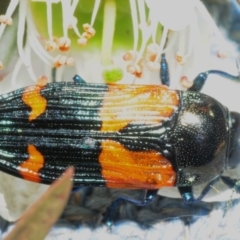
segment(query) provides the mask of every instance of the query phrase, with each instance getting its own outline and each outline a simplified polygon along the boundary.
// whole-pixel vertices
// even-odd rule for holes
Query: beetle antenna
[[[160,64],[161,64],[160,72],[160,76],[162,84],[168,86],[170,85],[170,81],[169,72],[168,65],[166,59],[165,54],[162,54],[161,60]]]
[[[76,74],[73,78],[73,80],[75,83],[79,83],[83,84],[86,83],[82,78],[81,76],[77,75]]]
[[[230,80],[235,81],[240,81],[239,74],[236,76],[223,71],[217,70],[209,70],[205,72],[203,72],[197,75],[197,76],[193,81],[193,85],[187,90],[191,91],[195,91],[200,92],[204,85],[210,74],[214,74],[220,76],[221,76]]]

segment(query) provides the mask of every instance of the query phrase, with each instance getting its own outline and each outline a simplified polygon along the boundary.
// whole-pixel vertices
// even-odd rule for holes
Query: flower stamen
[[[102,40],[102,45],[101,58],[102,64],[104,67],[102,75],[105,81],[109,83],[112,83],[121,80],[123,77],[123,73],[122,69],[116,66],[112,63],[112,50],[114,34],[115,30],[116,16],[116,1],[114,0],[105,0],[104,9],[103,29]]]
[[[50,40],[45,43],[45,47],[46,51],[51,52],[55,51],[57,49],[57,45],[56,42],[55,42],[51,40]]]
[[[7,25],[12,25],[13,20],[12,19],[11,17],[7,17],[6,15],[0,15],[0,23]]]
[[[31,67],[29,50],[25,55],[25,53],[23,47],[23,42],[25,31],[25,21],[27,13],[27,1],[20,1],[19,4],[19,13],[20,11],[19,18],[17,36],[17,45],[19,54],[22,60],[24,65],[25,65],[30,76],[35,82],[36,80],[36,78]]]
[[[95,23],[96,16],[98,12],[101,0],[95,0],[95,2],[93,12],[91,19],[91,24],[87,23],[84,23],[83,25],[84,33],[82,34],[83,35],[77,34],[79,38],[78,41],[77,40],[79,46],[85,46],[88,42],[88,40],[94,36],[95,36],[96,32],[96,31],[93,27],[94,21]]]
[[[126,61],[135,61],[137,56],[137,52],[134,50],[130,50],[123,55],[123,60]]]
[[[157,54],[159,51],[159,45],[155,43],[152,43],[148,45],[146,49],[146,56],[147,60],[151,61],[155,61],[157,56]]]
[[[74,25],[75,27],[78,21],[76,17],[74,16],[73,16],[71,21],[69,25],[68,24],[68,29],[70,29],[74,28]]]
[[[13,70],[11,81],[11,85],[14,86],[16,86],[16,80],[18,76],[18,74],[22,65],[22,61],[21,58],[19,58]]]
[[[5,15],[7,19],[10,19],[14,11],[19,3],[19,0],[11,0],[8,7]],[[1,37],[3,33],[6,26],[6,24],[2,23],[1,22],[0,29],[0,40],[1,38]]]
[[[58,48],[56,47],[58,47],[56,42],[53,36],[52,25],[52,1],[50,0],[51,1],[46,1],[47,15],[47,23],[48,35],[49,39],[50,40],[46,41],[45,46],[46,51],[51,52],[52,52]]]
[[[79,46],[85,46],[87,44],[88,40],[88,39],[84,37],[80,37],[77,42]]]
[[[136,51],[137,49],[139,35],[138,22],[138,17],[137,12],[136,1],[134,0],[130,0],[129,2],[130,4],[132,20],[133,28],[133,36],[134,42],[133,47],[133,51]]]
[[[160,48],[158,44],[156,43],[152,43],[148,45],[146,49],[146,56],[145,58],[147,62],[146,63],[147,68],[151,71],[158,71],[160,68],[160,63],[158,62],[156,62],[157,55],[159,51],[159,47]]]
[[[52,25],[52,1],[46,1],[47,13],[47,23],[48,35],[51,42],[53,38]]]
[[[65,65],[69,66],[73,66],[75,63],[75,59],[72,57],[68,57],[64,55],[58,55],[54,58],[53,65],[55,68],[59,68]]]
[[[184,65],[186,61],[186,56],[184,56],[179,50],[176,54],[176,60],[179,65]]]
[[[194,40],[193,40],[195,35],[195,31],[197,28],[197,24],[195,22],[194,20],[194,22],[190,24],[190,31],[189,38],[188,49],[187,53],[185,57],[186,59],[190,57],[192,53],[194,46]]]
[[[36,34],[32,33],[30,33],[29,38],[29,43],[32,48],[42,61],[49,65],[50,67],[51,65],[50,61],[51,63],[53,60],[52,56],[51,56],[44,50],[42,46],[38,40],[36,36]]]
[[[65,55],[57,55],[54,59],[53,64],[55,68],[58,68],[66,64],[67,58]]]
[[[71,8],[73,14],[78,4],[79,0],[73,0],[72,3]]]
[[[147,68],[151,71],[159,71],[160,69],[160,63],[159,62],[149,61],[147,63]]]
[[[48,78],[45,76],[40,76],[37,80],[37,82],[36,82],[38,86],[42,87],[46,85],[48,81]]]
[[[180,80],[180,85],[185,88],[187,89],[191,87],[193,85],[193,81],[190,81],[187,76],[182,76]]]
[[[95,0],[94,8],[93,11],[91,20],[91,24],[89,25],[93,26],[96,18],[96,16],[98,12],[101,0]]]
[[[144,0],[138,0],[137,3],[138,3],[138,7],[140,19],[140,26],[142,33],[142,44],[140,48],[138,58],[137,56],[136,62],[138,62],[143,55],[143,53],[146,47],[148,41],[151,35],[151,33],[149,23],[147,23],[145,9],[145,4]]]
[[[102,46],[102,54],[101,52],[102,60],[102,64],[105,66],[112,64],[112,58],[111,60],[112,50],[113,40],[115,28],[116,16],[116,4],[115,0],[107,0],[105,1],[104,10],[103,29]]]
[[[155,61],[158,61],[160,57],[163,52],[164,47],[166,43],[169,29],[166,27],[164,27],[163,30],[161,38],[160,44],[157,55]]]
[[[75,59],[72,57],[68,57],[66,61],[66,65],[69,66],[74,66],[75,64]]]
[[[72,11],[71,15],[72,13],[71,21],[68,26],[68,28],[71,28],[69,29],[73,28],[74,31],[76,35],[77,35],[80,39],[81,35],[77,27],[77,24],[78,20],[74,15],[75,10],[79,1],[80,0],[73,0],[71,7],[71,13]]]
[[[129,64],[127,67],[127,72],[133,75],[135,75],[135,77],[140,78],[142,77],[143,71],[143,59],[141,58],[137,63],[133,64]]]
[[[58,39],[58,46],[59,50],[63,52],[67,52],[70,48],[71,44],[71,40],[67,37],[62,37]]]
[[[72,14],[70,2],[71,1],[61,0],[62,5],[63,23],[63,36],[66,38],[68,38],[68,28],[71,23],[72,18]]]
[[[155,19],[154,14],[150,13],[152,12],[151,8],[149,11],[149,22],[151,22],[151,26],[152,38],[152,42],[155,43],[156,41],[157,30],[158,26],[158,22],[156,18]]]
[[[95,37],[96,31],[89,23],[85,23],[84,25],[83,23],[83,28],[85,32],[82,34],[82,38],[86,38],[87,40],[93,37],[94,35]]]

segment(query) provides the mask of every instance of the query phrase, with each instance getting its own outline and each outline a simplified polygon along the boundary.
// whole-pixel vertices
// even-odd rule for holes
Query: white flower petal
[[[145,0],[147,5],[151,11],[151,13],[155,15],[154,16],[161,24],[171,30],[176,31],[182,30],[190,24],[193,18],[194,14],[195,0]]]

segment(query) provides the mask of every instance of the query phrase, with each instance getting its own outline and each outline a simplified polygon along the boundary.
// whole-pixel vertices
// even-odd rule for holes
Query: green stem
[[[105,0],[104,9],[103,29],[102,42],[102,50],[101,54],[102,64],[105,66],[112,64],[112,58],[111,60],[112,54],[112,48],[114,35],[116,19],[116,1],[114,0]]]

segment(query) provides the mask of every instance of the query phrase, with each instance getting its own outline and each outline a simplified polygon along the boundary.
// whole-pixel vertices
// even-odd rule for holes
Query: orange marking
[[[161,187],[174,186],[176,177],[176,174],[168,160],[156,151],[144,152],[145,151],[139,152],[130,151],[125,148],[119,143],[112,140],[107,140],[102,143],[102,149],[101,153],[99,157],[99,161],[102,167],[102,176],[106,181],[107,187],[114,188],[134,188],[157,189]]]
[[[27,87],[24,92],[22,96],[22,99],[24,103],[30,107],[31,107],[31,111],[29,117],[29,121],[31,121],[35,119],[40,116],[40,115],[46,111],[47,104],[47,100],[43,97],[41,96],[40,91],[46,86],[44,85],[37,85],[35,86]]]
[[[44,165],[44,158],[42,154],[38,151],[34,145],[28,145],[28,148],[29,158],[19,166],[20,168],[19,173],[20,171],[20,173],[24,179],[36,182],[40,182],[41,180],[38,174],[38,172]]]
[[[41,87],[43,87],[47,84],[48,80],[46,76],[42,75],[44,76],[40,76],[37,80],[37,85]]]
[[[101,131],[119,131],[130,123],[133,122],[138,123],[153,124],[160,123],[164,118],[168,118],[173,114],[174,110],[179,104],[179,100],[177,92],[170,90],[165,86],[134,85],[109,85],[109,90],[104,97],[103,105],[100,110],[99,114],[102,120],[102,126]]]

